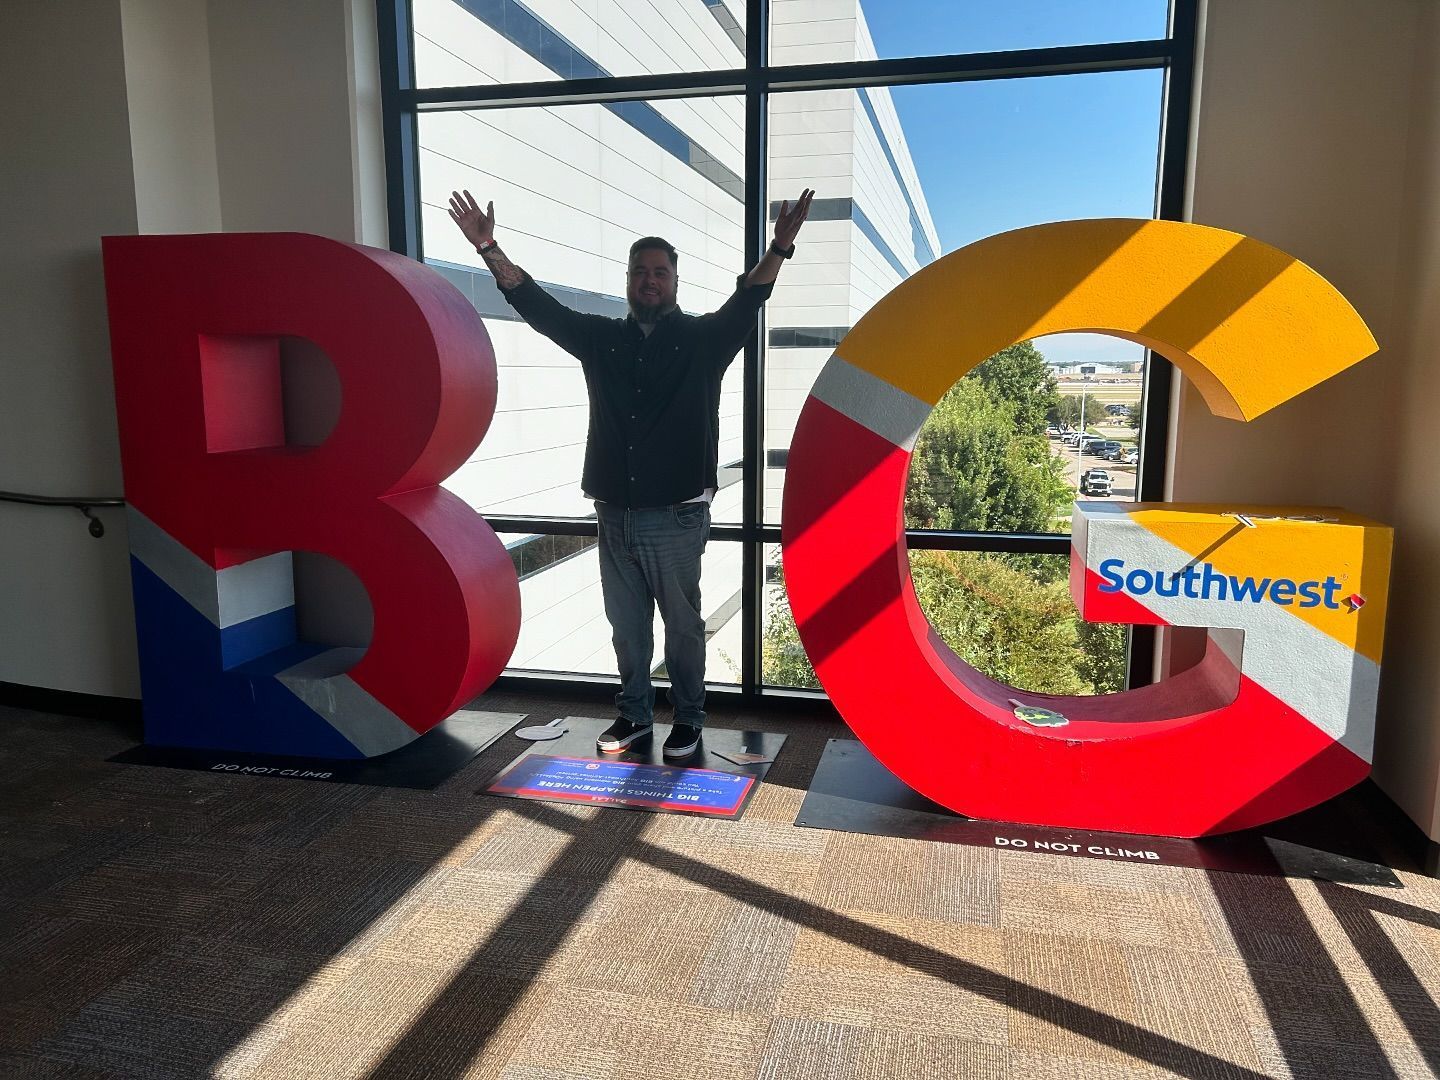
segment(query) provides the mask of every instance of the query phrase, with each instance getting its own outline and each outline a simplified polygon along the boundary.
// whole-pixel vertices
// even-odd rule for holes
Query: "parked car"
[[[1108,472],[1103,469],[1091,469],[1083,473],[1080,480],[1079,492],[1083,495],[1109,497],[1112,493],[1112,480]]]
[[[1089,452],[1095,456],[1109,460],[1117,459],[1122,450],[1121,444],[1114,440],[1100,440],[1090,445]]]
[[[1139,453],[1137,448],[1132,447],[1124,452],[1120,460],[1125,464],[1137,464]]]

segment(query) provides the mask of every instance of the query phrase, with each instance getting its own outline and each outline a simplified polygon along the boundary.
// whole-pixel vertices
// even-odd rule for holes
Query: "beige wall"
[[[207,9],[201,0],[120,0],[130,140],[134,169],[133,178],[139,233],[177,233],[220,230],[221,226],[219,179],[216,160]]]
[[[1398,435],[1392,519],[1398,530],[1388,649],[1381,706],[1386,736],[1377,749],[1376,776],[1433,838],[1440,839],[1440,619],[1440,426],[1436,420],[1440,399],[1440,77],[1440,3],[1426,3],[1415,40],[1414,111],[1404,177],[1405,236],[1400,255],[1396,302],[1399,394],[1390,414],[1376,419],[1395,426]]]
[[[59,496],[122,495],[99,241],[105,234],[294,229],[385,246],[384,200],[373,3],[360,0],[50,0],[6,5],[0,37],[0,204],[5,216],[5,244],[0,247],[0,490]],[[119,697],[139,696],[125,528],[119,511],[100,511],[108,535],[95,541],[77,510],[0,504],[0,681]]]
[[[0,252],[0,489],[46,495],[119,496],[121,484],[98,236],[136,231],[137,217],[119,0],[93,0],[87,3],[14,4],[6,7],[0,50],[0,211],[5,217]],[[138,692],[126,538],[120,511],[97,511],[109,530],[103,540],[92,539],[78,511],[0,503],[0,680],[85,692],[131,696]]]
[[[1433,480],[1435,455],[1424,434],[1425,406],[1440,382],[1424,354],[1440,346],[1432,299],[1440,293],[1434,263],[1440,212],[1435,203],[1436,4],[1429,0],[1208,0],[1200,68],[1190,200],[1193,221],[1238,230],[1283,248],[1319,270],[1350,299],[1382,344],[1379,354],[1248,425],[1214,418],[1190,386],[1180,389],[1170,490],[1176,500],[1343,506],[1396,525],[1398,554],[1377,739],[1376,779],[1433,835],[1440,756],[1434,718],[1440,699],[1435,660],[1440,624],[1431,613],[1440,605],[1440,574],[1430,569],[1440,557],[1440,485]]]
[[[302,3],[291,0],[212,0],[209,6],[210,50],[223,222],[226,231],[301,231],[385,247],[384,190],[373,0],[330,0]]]
[[[1388,516],[1395,429],[1383,420],[1395,396],[1398,256],[1406,224],[1401,206],[1402,176],[1414,78],[1414,30],[1422,0],[1209,0],[1201,61],[1191,191],[1192,220],[1248,234],[1288,251],[1315,268],[1351,300],[1383,346],[1380,354],[1249,424],[1214,418],[1190,386],[1182,397],[1172,484],[1173,498],[1189,501],[1247,501],[1320,505],[1340,503],[1357,512]]]

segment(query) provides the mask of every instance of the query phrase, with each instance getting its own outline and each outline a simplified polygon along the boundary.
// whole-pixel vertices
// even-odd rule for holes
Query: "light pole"
[[[1079,429],[1080,434],[1076,442],[1076,474],[1077,496],[1080,492],[1081,474],[1081,459],[1083,440],[1085,433],[1085,422],[1086,388],[1082,382],[1081,407]]]

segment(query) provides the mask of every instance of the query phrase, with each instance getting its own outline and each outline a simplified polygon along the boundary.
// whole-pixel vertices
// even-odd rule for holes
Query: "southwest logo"
[[[1342,608],[1336,594],[1343,585],[1334,577],[1300,582],[1287,578],[1257,578],[1222,574],[1208,563],[1190,564],[1179,570],[1170,572],[1137,568],[1126,571],[1124,559],[1114,558],[1101,561],[1098,572],[1104,582],[1097,587],[1101,593],[1111,594],[1123,591],[1134,596],[1143,596],[1152,592],[1161,597],[1183,597],[1202,600],[1229,600],[1258,603],[1268,600],[1281,606]]]

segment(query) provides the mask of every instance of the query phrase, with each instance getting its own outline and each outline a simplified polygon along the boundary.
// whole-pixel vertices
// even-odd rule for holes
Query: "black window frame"
[[[768,97],[774,92],[992,80],[1157,69],[1164,73],[1155,206],[1156,218],[1183,221],[1200,0],[1170,0],[1166,38],[1017,50],[798,65],[769,64],[769,0],[746,0],[745,67],[735,69],[455,87],[416,87],[410,0],[376,0],[390,248],[417,261],[422,253],[418,151],[418,120],[422,112],[527,106],[634,102],[707,95],[743,96],[745,104],[744,167],[745,266],[753,265],[763,253],[770,215],[766,199]],[[710,690],[748,701],[759,698],[824,697],[823,692],[763,684],[761,663],[764,575],[763,546],[780,543],[780,527],[762,523],[765,469],[763,351],[766,336],[763,315],[743,355],[744,403],[741,524],[713,526],[712,539],[743,544],[741,599],[742,648],[740,684],[713,685]],[[1145,363],[1137,497],[1142,501],[1163,501],[1173,368],[1161,355],[1149,351]],[[912,550],[953,550],[1067,555],[1072,544],[1068,535],[908,530],[905,539]],[[496,532],[597,536],[595,520],[484,515]],[[1154,628],[1130,629],[1129,686],[1146,685],[1154,680]],[[612,678],[557,672],[507,675],[506,683],[614,685]]]

